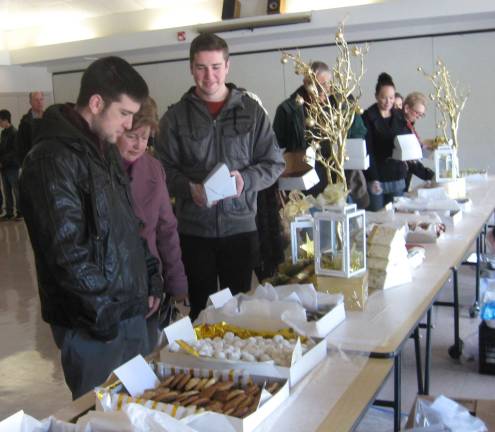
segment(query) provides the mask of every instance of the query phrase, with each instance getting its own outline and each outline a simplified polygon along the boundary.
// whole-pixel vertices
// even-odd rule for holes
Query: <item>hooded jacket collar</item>
[[[64,141],[68,145],[78,151],[88,150],[102,157],[109,144],[101,141],[90,129],[88,124],[84,118],[74,109],[74,104],[58,104],[50,106],[45,112],[43,118],[39,120],[41,122],[38,134],[36,136],[36,143],[45,140],[56,139]]]
[[[243,90],[238,88],[232,83],[226,83],[227,88],[229,89],[229,93],[225,104],[222,110],[227,110],[235,108],[239,108],[244,109],[244,102],[242,101],[242,97],[244,94]],[[196,105],[200,104],[204,105],[206,110],[206,102],[196,95],[195,90],[196,86],[192,86],[183,96],[181,99],[182,100],[192,103]]]

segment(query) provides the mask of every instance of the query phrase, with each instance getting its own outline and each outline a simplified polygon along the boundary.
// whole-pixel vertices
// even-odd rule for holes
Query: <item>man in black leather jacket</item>
[[[34,252],[43,319],[50,324],[57,345],[60,349],[65,379],[75,399],[104,381],[112,370],[138,354],[147,354],[147,331],[145,317],[156,310],[161,293],[156,262],[140,239],[138,222],[132,210],[127,176],[123,172],[115,143],[118,136],[131,127],[133,115],[139,110],[141,102],[148,96],[148,88],[142,77],[125,61],[116,57],[106,57],[92,63],[82,77],[80,93],[76,105],[53,105],[44,113],[35,145],[24,161],[20,184],[21,204]]]

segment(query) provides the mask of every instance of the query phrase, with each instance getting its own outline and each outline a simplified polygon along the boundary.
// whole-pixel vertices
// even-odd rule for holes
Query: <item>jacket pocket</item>
[[[222,128],[221,135],[222,133],[222,144],[227,160],[239,160],[247,162],[252,158],[252,143],[251,132],[254,126],[253,121],[237,121],[239,122],[225,124]]]
[[[225,212],[232,215],[249,215],[255,211],[255,206],[256,192],[247,192],[243,191],[239,197],[227,198],[221,201]]]
[[[199,163],[202,163],[208,159],[209,152],[213,151],[213,149],[210,145],[210,138],[209,140],[210,128],[198,126],[192,129],[185,125],[179,125],[178,130],[178,136],[180,144],[180,156],[181,162],[185,165],[193,166]]]

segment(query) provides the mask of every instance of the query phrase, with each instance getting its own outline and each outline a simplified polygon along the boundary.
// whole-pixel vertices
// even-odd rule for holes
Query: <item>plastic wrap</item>
[[[413,431],[426,431],[431,432],[435,431],[456,432],[484,432],[488,430],[483,422],[479,418],[472,416],[466,408],[454,401],[442,395],[432,402],[424,399],[418,398],[414,410]]]

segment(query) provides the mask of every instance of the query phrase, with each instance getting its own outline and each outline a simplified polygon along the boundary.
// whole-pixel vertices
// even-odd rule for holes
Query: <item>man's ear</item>
[[[230,58],[226,60],[225,64],[226,74],[228,74],[230,67]]]
[[[90,97],[88,104],[88,106],[90,110],[93,115],[97,115],[101,113],[104,109],[105,108],[105,104],[103,99],[99,94],[95,94]]]

